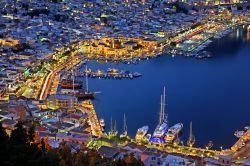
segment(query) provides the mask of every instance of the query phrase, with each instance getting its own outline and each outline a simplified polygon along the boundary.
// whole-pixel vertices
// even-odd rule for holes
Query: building
[[[77,97],[69,95],[63,94],[52,94],[54,95],[50,95],[46,101],[46,103],[47,107],[52,109],[65,108],[74,108],[74,107],[77,103]]]

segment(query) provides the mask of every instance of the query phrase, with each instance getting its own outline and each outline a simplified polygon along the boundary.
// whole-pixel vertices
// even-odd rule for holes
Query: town
[[[129,137],[126,124],[126,117],[124,113],[124,132],[119,135],[116,129],[116,122],[111,120],[111,125],[110,129],[105,128],[105,121],[97,114],[93,101],[98,93],[91,90],[88,79],[98,78],[135,79],[144,75],[136,71],[121,70],[110,68],[105,72],[101,70],[94,71],[87,67],[89,61],[131,64],[137,64],[144,61],[161,56],[181,56],[199,59],[212,58],[211,54],[205,50],[215,39],[219,39],[227,35],[237,26],[248,26],[250,22],[250,2],[237,0],[210,1],[188,0],[184,1],[168,0],[162,1],[158,0],[109,0],[105,1],[97,0],[93,1],[81,0],[38,0],[34,1],[26,0],[2,0],[0,4],[0,53],[1,57],[0,62],[0,121],[7,134],[11,135],[21,120],[23,127],[28,130],[34,125],[34,130],[39,139],[47,140],[49,147],[53,149],[59,148],[62,142],[69,144],[72,153],[78,153],[83,148],[96,150],[102,157],[114,160],[118,160],[127,155],[132,154],[145,165],[249,165],[250,161],[249,151],[250,147],[250,128],[246,127],[242,130],[235,133],[239,139],[232,147],[217,149],[213,149],[213,142],[204,147],[196,147],[192,129],[192,121],[189,125],[190,132],[187,144],[180,141],[178,136],[183,126],[182,122],[168,128],[165,94],[165,87],[161,99],[161,107],[159,121],[153,134],[148,133],[148,125],[138,129],[135,138]]]

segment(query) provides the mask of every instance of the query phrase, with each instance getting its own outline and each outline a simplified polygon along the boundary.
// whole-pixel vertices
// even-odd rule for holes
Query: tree
[[[16,129],[13,130],[11,134],[10,141],[11,144],[14,145],[26,145],[28,142],[28,137],[26,131],[23,127],[23,123],[22,122],[18,122],[16,126]]]
[[[4,128],[3,129],[1,122],[0,124],[0,148],[1,146],[0,150],[0,154],[1,158],[7,158],[8,156],[8,151],[9,153],[8,149],[9,143],[9,138]]]
[[[126,164],[126,165],[131,166],[143,166],[144,165],[141,161],[136,159],[133,153],[130,154],[125,156],[124,157],[123,159]]]
[[[3,145],[7,145],[5,144],[9,141],[9,137],[6,132],[4,128],[3,129],[1,122],[0,124],[0,147],[3,147]]]
[[[42,138],[41,143],[42,146],[41,147],[42,151],[45,152],[50,150],[51,148],[48,142],[48,137],[47,136],[44,138]]]
[[[31,144],[32,143],[35,141],[35,127],[33,125],[29,128],[28,135],[28,140]]]

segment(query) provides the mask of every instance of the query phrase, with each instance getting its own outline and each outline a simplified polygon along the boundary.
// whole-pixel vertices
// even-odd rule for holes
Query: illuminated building
[[[119,37],[115,38],[103,38],[99,41],[95,40],[83,41],[80,47],[82,52],[89,54],[97,54],[101,56],[112,58],[112,57],[139,56],[152,53],[155,51],[162,51],[156,46],[158,45],[157,41],[139,38],[128,38]]]
[[[74,108],[74,107],[77,102],[77,98],[74,96],[67,95],[63,94],[54,94],[49,96],[46,102],[47,107],[52,109],[63,108]]]
[[[0,46],[13,46],[11,47],[16,46],[20,44],[19,40],[15,40],[10,38],[6,39],[0,39]]]

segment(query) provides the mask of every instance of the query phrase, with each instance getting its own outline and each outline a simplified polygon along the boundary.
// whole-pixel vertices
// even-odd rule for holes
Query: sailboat
[[[190,130],[189,137],[187,143],[188,146],[192,147],[193,146],[195,142],[195,138],[192,131],[192,120],[190,123]]]
[[[82,85],[80,81],[78,81],[74,80],[74,75],[73,75],[73,79],[67,78],[62,79],[61,83],[61,87],[65,93],[67,92],[71,92],[72,90],[72,93],[75,89],[79,89],[82,88]],[[73,73],[73,69],[72,72]]]
[[[108,135],[112,137],[112,136],[116,136],[118,133],[116,129],[116,121],[115,119],[114,126],[113,125],[112,117],[111,116],[110,128],[110,132],[109,130]]]
[[[74,71],[72,70],[73,79],[72,84],[73,82],[72,90],[70,89],[63,89],[61,90],[63,94],[64,93],[68,94],[73,95],[81,99],[94,99],[95,97],[95,92],[89,92],[88,87],[88,79],[86,75],[86,90],[76,88],[79,87],[75,85],[76,80],[75,82],[74,77],[75,77],[74,75]]]
[[[161,95],[161,105],[159,118],[159,122],[151,138],[150,137],[150,142],[159,143],[164,143],[164,138],[168,130],[167,117],[165,114],[165,86],[164,88],[163,95]]]
[[[126,117],[124,112],[124,126],[123,133],[119,136],[122,138],[127,137],[127,133],[128,135],[127,130]]]
[[[94,99],[95,97],[95,92],[89,92],[88,82],[88,78],[86,75],[85,79],[86,78],[85,82],[86,80],[86,90],[82,90],[77,93],[76,92],[76,97],[84,99]],[[87,66],[86,67],[87,69]]]

